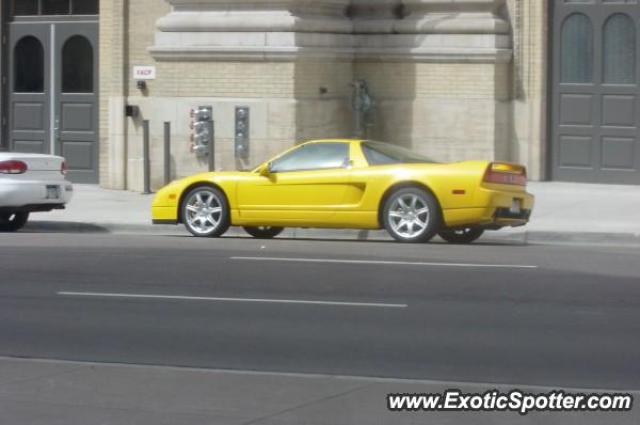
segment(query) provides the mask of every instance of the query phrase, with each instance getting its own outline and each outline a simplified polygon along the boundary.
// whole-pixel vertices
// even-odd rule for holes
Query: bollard
[[[150,137],[149,120],[144,120],[143,123],[143,179],[144,183],[143,194],[151,194],[151,180],[150,171],[151,167],[150,160]]]
[[[167,185],[171,182],[171,122],[164,122],[164,184]]]

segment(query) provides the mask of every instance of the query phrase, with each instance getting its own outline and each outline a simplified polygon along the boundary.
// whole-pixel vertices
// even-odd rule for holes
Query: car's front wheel
[[[434,237],[439,226],[441,218],[438,203],[434,196],[424,190],[417,188],[405,188],[394,192],[387,200],[383,212],[384,224],[386,229],[392,237],[401,242],[415,243],[426,242]]]
[[[198,237],[218,237],[224,234],[228,229],[230,225],[230,213],[228,203],[224,194],[219,190],[213,187],[207,186],[201,186],[193,189],[186,195],[182,204],[182,216],[184,224],[189,232]]]
[[[255,227],[244,227],[244,230],[250,235],[258,239],[270,239],[274,238],[283,232],[284,228],[280,227],[266,226],[259,226]]]
[[[450,243],[455,244],[469,244],[475,241],[481,237],[484,233],[484,229],[475,227],[468,227],[470,228],[456,229],[455,230],[449,229],[440,231],[438,234],[441,238]]]
[[[0,213],[0,232],[14,232],[19,230],[24,227],[28,220],[29,216],[29,212],[19,212],[17,213]]]

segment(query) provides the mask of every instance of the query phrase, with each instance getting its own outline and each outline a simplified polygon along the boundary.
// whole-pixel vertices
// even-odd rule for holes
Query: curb
[[[479,241],[487,243],[495,242],[517,244],[587,244],[610,245],[640,245],[640,234],[631,233],[539,231],[487,232]],[[24,228],[23,233],[43,233],[116,234],[173,235],[184,235],[188,234],[182,226],[167,225],[108,223],[63,222],[63,221],[32,221]],[[295,228],[286,230],[280,238],[301,239],[366,241],[392,241],[391,237],[384,231],[371,231],[319,229],[302,229]],[[241,228],[231,228],[226,235],[233,237],[249,237]]]
[[[525,234],[525,243],[542,244],[553,244],[572,243],[610,245],[640,245],[640,234],[634,233],[617,233],[595,232],[562,232],[540,231],[527,231]]]

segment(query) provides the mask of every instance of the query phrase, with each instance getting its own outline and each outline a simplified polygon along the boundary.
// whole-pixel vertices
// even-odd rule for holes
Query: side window
[[[324,169],[344,168],[348,165],[349,155],[349,145],[346,143],[314,143],[305,145],[273,161],[271,167],[271,172],[285,172]]]
[[[400,162],[398,159],[384,153],[367,144],[363,144],[362,149],[365,156],[370,165],[385,165],[396,164]]]

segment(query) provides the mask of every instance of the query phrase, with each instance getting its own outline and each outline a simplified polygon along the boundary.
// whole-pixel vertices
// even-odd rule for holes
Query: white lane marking
[[[60,296],[77,297],[140,299],[150,299],[171,300],[194,301],[229,302],[246,303],[294,304],[329,306],[354,307],[383,308],[390,308],[403,309],[408,308],[408,304],[394,304],[378,303],[356,302],[323,301],[305,300],[275,299],[228,298],[170,295],[137,294],[119,293],[78,292],[67,291],[61,291],[56,294]]]
[[[361,260],[320,259],[306,258],[289,258],[267,257],[245,257],[237,256],[229,258],[232,260],[253,261],[276,262],[293,262],[316,263],[351,264],[391,265],[408,266],[443,267],[474,268],[502,268],[525,269],[536,269],[540,267],[536,265],[517,265],[495,264],[450,263],[427,262],[391,261]]]

